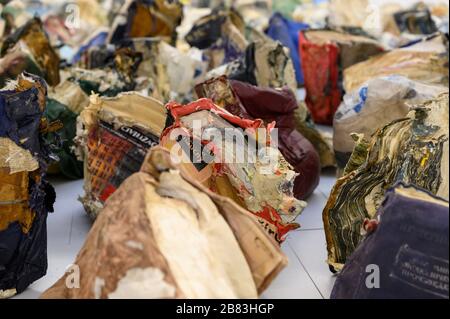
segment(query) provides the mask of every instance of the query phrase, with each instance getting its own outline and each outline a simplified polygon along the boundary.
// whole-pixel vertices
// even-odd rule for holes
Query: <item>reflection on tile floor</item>
[[[334,170],[329,170],[322,174],[319,186],[308,201],[308,206],[297,220],[302,226],[300,229],[289,234],[288,238],[282,247],[289,259],[289,264],[263,294],[261,298],[284,298],[307,299],[329,298],[334,279],[325,262],[326,258],[326,250],[321,213],[325,205],[326,199],[335,181]],[[83,192],[81,180],[75,181],[67,181],[59,179],[51,179],[56,188],[57,198],[55,205],[55,213],[49,215],[48,222],[48,260],[49,264],[47,275],[34,283],[25,292],[14,298],[38,298],[40,294],[58,280],[64,273],[66,269],[74,260],[83,243],[86,236],[91,226],[91,221],[84,212],[82,205],[77,199]]]

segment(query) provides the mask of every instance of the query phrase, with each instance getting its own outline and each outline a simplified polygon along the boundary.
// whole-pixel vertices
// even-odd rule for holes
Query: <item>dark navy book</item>
[[[360,299],[385,299],[390,298],[413,299],[449,298],[449,209],[448,202],[416,187],[398,184],[386,192],[384,200],[378,212],[379,223],[375,230],[367,236],[347,261],[342,271],[338,276],[331,295],[333,299],[351,298]]]

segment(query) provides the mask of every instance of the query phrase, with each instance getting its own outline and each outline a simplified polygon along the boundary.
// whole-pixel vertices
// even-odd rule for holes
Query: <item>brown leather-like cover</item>
[[[305,199],[310,196],[319,183],[320,173],[320,161],[319,156],[312,144],[302,135],[295,129],[294,112],[298,106],[295,95],[287,86],[280,89],[264,88],[258,87],[238,81],[231,81],[231,85],[245,110],[252,118],[259,118],[267,122],[275,121],[279,136],[279,149],[285,158],[299,175],[295,180],[294,191],[295,197],[299,199]]]

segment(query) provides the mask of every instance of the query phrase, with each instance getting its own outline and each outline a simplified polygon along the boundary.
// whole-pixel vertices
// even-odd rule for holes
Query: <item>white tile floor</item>
[[[322,212],[328,196],[335,181],[335,170],[325,170],[322,174],[320,184],[311,197],[307,200],[308,206],[298,218],[297,221],[301,224],[301,228],[290,233],[286,241],[282,246],[283,250],[289,258],[289,264],[275,280],[267,290],[263,293],[262,298],[317,299],[323,298],[328,299],[330,295],[335,279],[335,278],[329,270],[326,261],[326,245],[322,219]]]
[[[321,214],[326,201],[326,197],[334,183],[334,170],[329,170],[322,174],[320,185],[308,201],[308,206],[297,220],[302,225],[301,229],[291,233],[282,248],[289,258],[289,264],[263,294],[262,298],[328,298],[334,282],[334,277],[329,271],[326,262],[326,249]],[[69,181],[53,178],[52,183],[56,187],[57,197],[55,205],[55,213],[49,215],[48,222],[48,261],[49,265],[47,275],[34,283],[25,292],[14,298],[38,298],[41,293],[55,282],[64,274],[65,270],[74,260],[77,253],[83,244],[85,237],[91,226],[91,221],[86,215],[82,206],[76,198],[83,193],[82,186],[82,181]]]

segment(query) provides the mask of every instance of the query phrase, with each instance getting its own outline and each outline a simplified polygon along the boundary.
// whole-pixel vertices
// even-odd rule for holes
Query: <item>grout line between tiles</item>
[[[320,228],[307,228],[303,229],[301,228],[297,230],[298,232],[307,231],[316,231],[320,230],[322,231],[325,229],[322,227]]]
[[[292,247],[289,242],[286,242],[290,250],[292,251],[299,262],[309,278],[318,292],[322,298],[323,299],[325,299],[322,293],[315,282],[312,278],[308,271],[300,259],[296,252]]]
[[[318,189],[319,193],[325,198],[325,205],[328,200],[328,197],[330,196],[326,195],[324,191],[320,189]],[[330,189],[329,194],[331,191]]]

